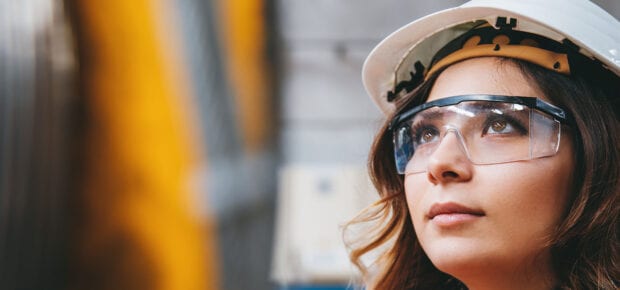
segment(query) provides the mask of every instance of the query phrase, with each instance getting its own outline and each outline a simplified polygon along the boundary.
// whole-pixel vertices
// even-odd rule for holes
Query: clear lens
[[[428,159],[442,143],[447,134],[454,133],[460,141],[462,147],[454,150],[462,150],[473,164],[494,164],[545,157],[554,155],[558,151],[560,136],[560,122],[545,113],[521,104],[489,101],[467,101],[452,105],[437,107],[430,107],[415,114],[406,121],[400,123],[394,130],[394,147],[396,166],[399,174],[423,172],[427,170]]]

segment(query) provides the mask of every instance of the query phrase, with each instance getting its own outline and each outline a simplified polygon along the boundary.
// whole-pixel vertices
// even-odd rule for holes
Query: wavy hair
[[[594,66],[571,65],[573,72],[571,76],[562,75],[527,62],[509,58],[500,58],[499,63],[507,65],[516,65],[527,79],[538,86],[551,101],[571,113],[576,121],[572,129],[577,159],[573,183],[573,191],[563,219],[549,240],[548,246],[552,254],[552,265],[561,289],[618,289],[620,285],[620,238],[618,229],[620,184],[620,78],[614,74]],[[352,225],[367,224],[373,225],[363,238],[348,242],[350,259],[360,270],[368,289],[467,289],[460,281],[438,270],[431,262],[419,244],[412,224],[405,197],[403,177],[397,174],[393,156],[392,134],[387,128],[390,120],[399,112],[425,102],[434,83],[441,71],[438,71],[418,88],[397,102],[395,113],[388,117],[374,139],[368,162],[369,175],[381,198],[346,225],[345,234]],[[373,264],[369,265],[361,260],[373,252],[377,257]]]

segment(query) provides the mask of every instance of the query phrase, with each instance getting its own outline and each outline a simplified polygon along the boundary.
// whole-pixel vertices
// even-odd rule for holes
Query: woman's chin
[[[438,243],[434,243],[433,247],[424,249],[428,257],[435,267],[441,271],[457,278],[468,275],[477,275],[477,273],[487,274],[493,272],[506,263],[500,255],[495,255],[485,247],[472,242],[462,241],[443,241]]]

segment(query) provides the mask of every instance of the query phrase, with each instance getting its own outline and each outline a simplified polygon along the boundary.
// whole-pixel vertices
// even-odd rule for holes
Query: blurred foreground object
[[[78,100],[75,89],[75,64],[73,56],[73,45],[66,15],[61,2],[50,0],[22,0],[18,1],[0,1],[0,289],[65,289],[67,276],[67,255],[69,247],[69,202],[75,189],[70,176],[76,165],[75,145],[76,135],[75,125]]]
[[[141,289],[184,290],[215,289],[218,285],[214,263],[215,253],[210,220],[200,220],[198,205],[206,201],[198,199],[191,182],[200,166],[201,158],[197,128],[190,126],[195,117],[181,65],[176,28],[171,20],[173,7],[166,6],[170,2],[141,0],[72,1],[78,32],[83,94],[87,99],[86,103],[88,119],[85,139],[84,198],[78,202],[80,207],[75,262],[73,272],[77,274],[72,289]]]
[[[207,202],[197,198],[196,169],[203,166],[200,139],[195,137],[198,125],[182,75],[184,69],[173,38],[175,28],[168,19],[171,10],[156,1],[91,1],[22,0],[0,2],[0,289],[217,289],[218,282],[212,222],[207,212],[196,209]]]

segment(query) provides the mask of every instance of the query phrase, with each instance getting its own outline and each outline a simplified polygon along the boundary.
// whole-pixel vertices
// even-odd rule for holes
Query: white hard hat
[[[399,83],[411,79],[416,68],[427,70],[435,54],[446,44],[484,22],[498,29],[506,25],[515,30],[542,36],[561,43],[569,43],[583,55],[598,61],[610,71],[620,76],[620,22],[595,4],[587,0],[473,0],[461,6],[441,11],[427,16],[405,25],[390,35],[375,47],[366,59],[362,72],[364,86],[371,97],[384,113],[388,114],[394,109],[393,96]],[[393,94],[388,101],[388,93]]]

